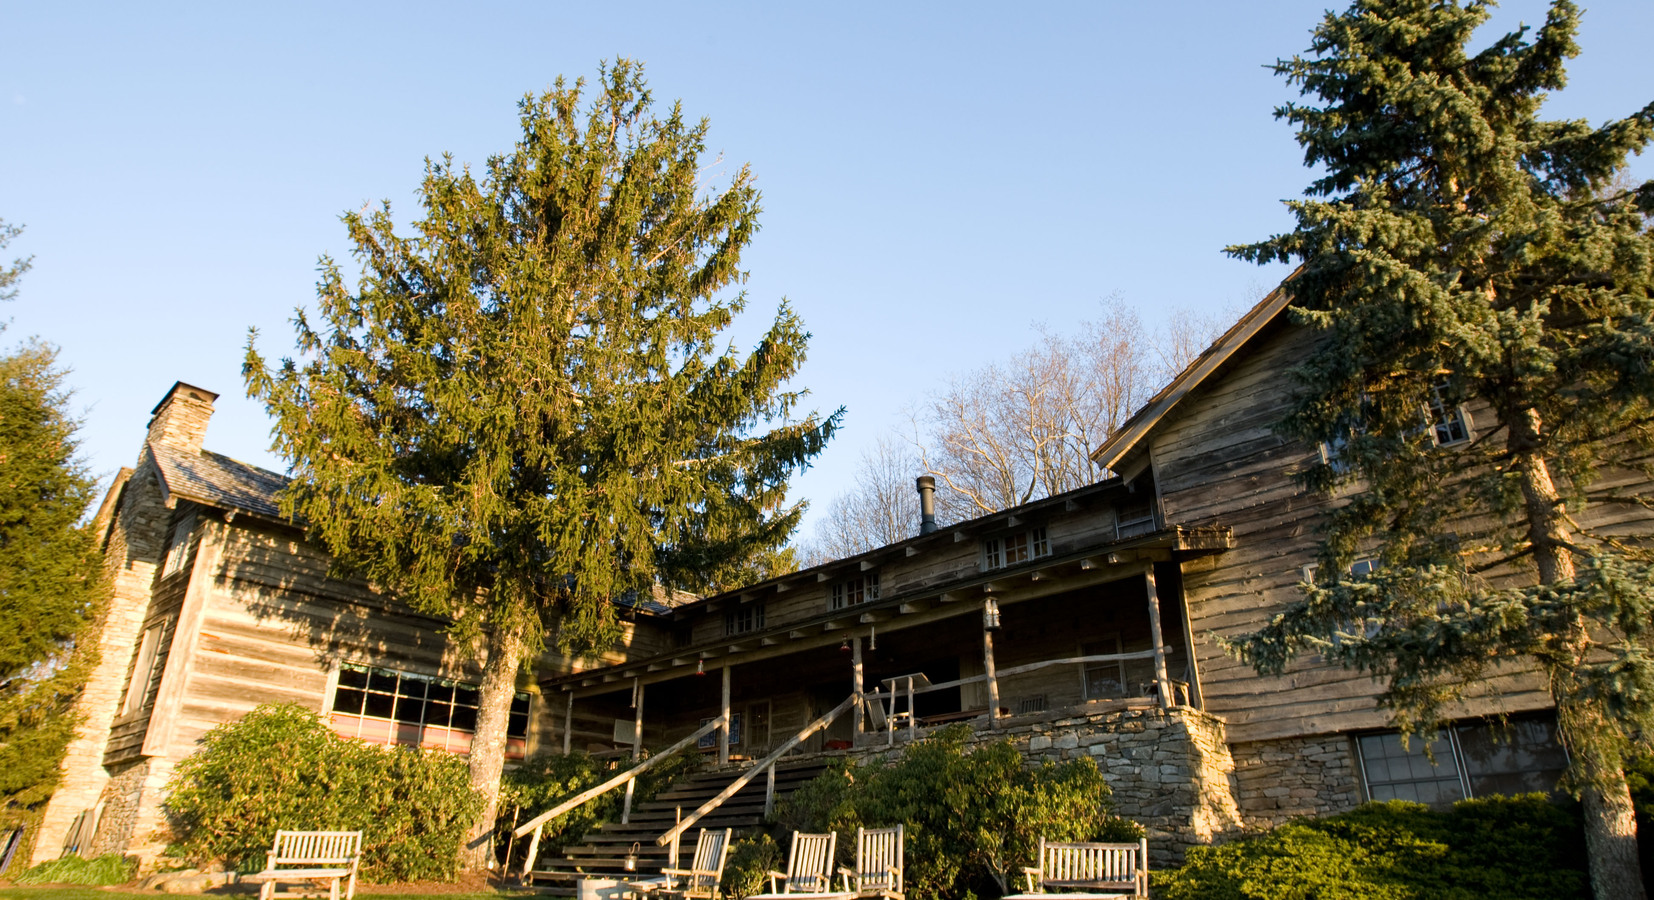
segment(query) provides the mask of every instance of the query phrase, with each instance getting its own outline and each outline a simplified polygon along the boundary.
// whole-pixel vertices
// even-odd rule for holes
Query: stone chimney
[[[191,453],[197,453],[201,450],[217,394],[179,381],[175,383],[166,396],[153,410],[146,441]]]

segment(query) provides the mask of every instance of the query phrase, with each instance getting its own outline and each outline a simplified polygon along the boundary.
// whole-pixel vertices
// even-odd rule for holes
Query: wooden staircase
[[[685,817],[732,783],[745,769],[729,767],[693,774],[669,786],[652,800],[635,806],[627,824],[609,821],[583,837],[580,844],[563,847],[561,851],[543,850],[528,881],[544,894],[575,896],[577,880],[584,877],[626,880],[657,875],[668,863],[668,848],[656,844],[656,839],[676,824],[680,810]],[[679,865],[686,866],[693,857],[700,828],[734,828],[737,835],[760,828],[764,820],[767,778],[760,777],[753,780],[680,837]],[[825,770],[826,762],[820,758],[775,764],[775,797],[777,802]],[[636,871],[627,873],[624,862],[634,843],[638,845]]]

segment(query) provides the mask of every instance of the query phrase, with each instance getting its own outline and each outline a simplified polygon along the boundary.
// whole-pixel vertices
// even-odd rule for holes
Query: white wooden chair
[[[1061,900],[1099,900],[1107,898],[1148,897],[1147,840],[1143,839],[1135,843],[1048,842],[1042,838],[1039,853],[1040,866],[1023,868],[1028,892],[1006,896],[1001,900],[1053,900],[1047,891],[1063,891]]]
[[[767,873],[770,879],[770,893],[750,896],[747,900],[764,900],[792,896],[807,895],[814,900],[821,900],[829,895],[837,838],[837,833],[814,834],[794,831],[786,872],[772,871]]]
[[[641,893],[666,893],[691,900],[718,900],[720,882],[730,844],[732,828],[718,830],[701,828],[691,866],[687,869],[668,867],[662,869],[662,875],[656,878],[627,883]]]
[[[898,825],[891,828],[873,829],[859,828],[857,834],[857,852],[855,869],[840,868],[846,891],[853,891],[857,897],[880,897],[905,900],[903,884],[904,858],[904,826]]]
[[[277,883],[314,882],[328,882],[330,900],[349,900],[353,897],[360,858],[362,831],[277,831],[264,871],[244,876],[246,881],[262,881],[259,900],[268,900],[280,896],[295,897],[309,895],[298,893],[277,894]],[[341,881],[346,882],[342,899],[340,888]]]

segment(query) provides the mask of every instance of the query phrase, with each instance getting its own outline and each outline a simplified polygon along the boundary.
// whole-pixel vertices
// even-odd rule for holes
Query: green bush
[[[751,895],[768,891],[770,886],[767,872],[784,869],[782,852],[775,840],[767,834],[759,834],[755,836],[737,840],[731,847],[720,884],[721,895],[728,900],[743,900]]]
[[[173,777],[166,806],[178,852],[199,863],[221,863],[242,871],[260,869],[277,830],[363,830],[362,877],[376,881],[451,880],[458,874],[459,849],[482,801],[470,788],[466,761],[445,752],[382,748],[335,735],[316,713],[294,704],[260,706],[238,722],[217,726],[203,738],[203,748],[180,763]]]
[[[107,886],[125,884],[135,877],[138,861],[115,854],[110,854],[88,860],[78,857],[69,857],[42,863],[26,870],[15,879],[15,883],[22,885],[61,884],[96,886]]]
[[[1585,900],[1589,895],[1581,824],[1575,812],[1536,794],[1462,801],[1444,812],[1401,801],[1366,804],[1348,813],[1321,819],[1298,819],[1265,833],[1216,847],[1190,849],[1182,869],[1154,875],[1155,895],[1166,900],[1461,900]]]
[[[790,797],[777,812],[776,822],[789,830],[840,831],[840,857],[854,856],[854,831],[858,826],[883,827],[899,823],[906,825],[905,890],[916,900],[964,896],[978,892],[1009,893],[1020,867],[1033,864],[1039,840],[1136,840],[1142,833],[1138,825],[1110,816],[1110,793],[1102,775],[1090,758],[1029,768],[1010,740],[985,744],[967,753],[968,724],[948,728],[908,747],[895,761],[858,768],[828,771]]]
[[[570,754],[541,754],[506,772],[502,779],[499,809],[503,812],[497,828],[497,846],[510,847],[510,859],[505,860],[509,871],[515,871],[526,858],[529,838],[507,840],[513,818],[506,810],[513,810],[516,822],[526,822],[566,798],[615,776],[620,771],[610,760],[600,760],[578,750]],[[541,855],[579,841],[606,821],[619,820],[624,803],[624,787],[611,791],[544,824],[540,846]],[[634,796],[634,807],[654,798],[660,791],[702,764],[700,754],[687,750],[662,761],[638,778]]]

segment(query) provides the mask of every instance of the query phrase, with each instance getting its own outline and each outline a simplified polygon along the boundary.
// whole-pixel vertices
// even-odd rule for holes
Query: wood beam
[[[1166,655],[1162,632],[1160,608],[1153,565],[1149,564],[1144,567],[1143,572],[1147,599],[1152,645],[1154,649],[1155,676],[1160,696],[1160,705],[1164,708],[1170,708],[1174,703],[1166,665]]]

